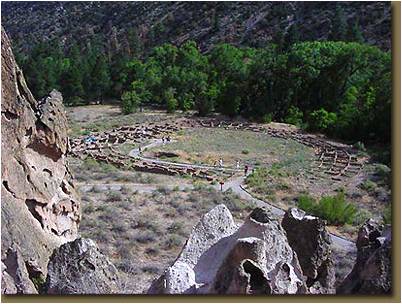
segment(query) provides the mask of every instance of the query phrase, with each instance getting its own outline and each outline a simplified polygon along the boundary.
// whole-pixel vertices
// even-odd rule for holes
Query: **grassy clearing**
[[[183,135],[176,136],[177,142],[162,147],[156,147],[148,151],[149,154],[167,151],[178,154],[180,156],[175,160],[194,163],[200,163],[212,165],[222,157],[224,166],[235,166],[237,160],[240,160],[242,164],[247,163],[250,165],[264,165],[286,160],[290,163],[301,162],[310,162],[314,154],[311,149],[294,141],[275,138],[259,133],[248,131],[200,128],[185,130]]]

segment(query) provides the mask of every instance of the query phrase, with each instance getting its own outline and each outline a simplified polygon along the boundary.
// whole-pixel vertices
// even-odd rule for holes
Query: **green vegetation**
[[[43,291],[46,281],[45,277],[42,275],[38,275],[33,277],[32,276],[31,280],[33,283],[35,287],[39,294],[41,294]]]
[[[383,220],[384,224],[391,224],[392,222],[392,205],[390,204],[385,208],[383,216]]]
[[[358,43],[336,42],[315,42],[294,43],[286,52],[272,44],[260,49],[240,48],[225,44],[218,45],[207,55],[202,55],[194,42],[188,42],[179,48],[168,44],[155,48],[151,56],[144,61],[134,60],[129,63],[129,70],[134,80],[128,90],[139,95],[142,103],[156,103],[166,107],[168,111],[196,109],[202,115],[215,111],[231,116],[241,115],[260,121],[285,121],[349,140],[362,140],[373,139],[390,142],[390,107],[391,95],[390,86],[383,86],[391,83],[391,56],[377,48]]]
[[[316,200],[312,197],[307,195],[301,195],[298,199],[298,207],[311,214],[322,218],[328,221],[329,224],[338,225],[350,224],[354,224],[358,211],[356,207],[353,204],[346,202],[344,193],[341,192],[334,196],[323,196],[317,204]]]
[[[117,88],[119,83],[123,83],[126,75],[121,69],[125,69],[125,64],[121,61],[127,61],[127,57],[119,56],[113,57],[113,62],[106,57],[104,53],[100,51],[101,47],[99,41],[93,41],[86,46],[75,44],[65,53],[62,49],[61,45],[55,41],[47,43],[40,43],[34,46],[29,57],[25,57],[20,54],[18,56],[19,63],[22,67],[28,83],[32,91],[37,98],[41,98],[47,94],[53,89],[57,89],[61,91],[66,102],[70,104],[82,104],[86,100],[102,100],[106,97],[112,96],[116,96],[115,91],[118,89],[120,95],[122,84]],[[118,70],[116,64],[121,67]]]
[[[52,88],[60,89],[68,103],[78,103],[90,99],[102,100],[107,97],[121,97],[124,114],[134,112],[142,104],[156,104],[162,106],[169,112],[195,110],[202,116],[215,111],[231,116],[240,115],[262,122],[274,121],[287,122],[349,140],[390,142],[391,72],[391,54],[375,47],[353,42],[337,41],[342,40],[358,41],[359,32],[357,20],[349,29],[339,8],[336,13],[333,22],[333,41],[298,42],[297,28],[291,29],[284,39],[285,47],[269,44],[263,48],[240,48],[227,44],[216,45],[208,54],[202,54],[194,41],[188,41],[179,47],[168,44],[155,47],[149,56],[140,60],[134,53],[129,56],[121,54],[108,58],[99,52],[100,42],[96,40],[81,50],[76,44],[64,55],[59,46],[53,43],[36,45],[29,58],[19,57],[30,86],[37,97],[43,96]],[[154,31],[162,31],[156,25]]]

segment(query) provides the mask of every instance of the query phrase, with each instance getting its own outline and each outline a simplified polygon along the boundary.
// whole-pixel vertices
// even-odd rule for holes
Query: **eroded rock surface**
[[[303,273],[307,277],[306,281],[309,293],[316,294],[331,294],[335,293],[335,269],[331,253],[331,238],[325,227],[325,223],[322,219],[308,215],[303,211],[295,208],[291,208],[286,212],[282,221],[282,226],[285,230],[290,245],[297,254]]]
[[[201,221],[195,226],[184,248],[172,266],[168,268],[162,276],[153,283],[148,293],[183,294],[289,294],[306,293],[306,288],[301,269],[296,254],[288,244],[284,230],[276,220],[272,220],[268,212],[260,208],[256,208],[241,226],[236,225],[229,210],[223,205],[219,205],[202,217]]]
[[[6,258],[2,262],[2,293],[29,294],[33,294],[37,293],[36,288],[33,283],[30,279],[27,267],[22,257],[19,249],[14,244],[13,248],[9,248],[5,254]]]
[[[80,208],[79,199],[72,183],[66,160],[66,153],[68,148],[67,127],[67,118],[62,103],[62,95],[56,91],[52,91],[49,96],[39,101],[35,100],[27,86],[21,71],[15,61],[7,35],[2,28],[1,35],[2,77],[1,125],[2,181],[1,190],[2,212],[2,261],[7,260],[9,249],[13,248],[18,251],[17,255],[21,265],[28,262],[35,266],[35,273],[40,272],[45,276],[48,259],[53,249],[68,241],[74,240],[77,236],[78,225],[80,220]],[[7,278],[14,278],[8,267],[3,271],[8,273]],[[23,293],[30,293],[35,290],[23,289]],[[12,288],[8,288],[5,293],[16,291]]]
[[[392,264],[391,260],[392,252],[392,240],[391,227],[381,225],[370,218],[360,229],[356,243],[357,249],[357,258],[354,268],[337,289],[337,293],[344,294],[390,294],[392,290]]]
[[[90,239],[79,238],[74,241],[64,244],[54,252],[50,259],[48,267],[48,272],[44,289],[46,294],[104,294],[119,293],[120,289],[119,285],[118,272],[114,265],[99,250],[95,243]]]

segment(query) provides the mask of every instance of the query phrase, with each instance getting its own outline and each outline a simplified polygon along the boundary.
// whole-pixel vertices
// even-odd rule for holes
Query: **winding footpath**
[[[273,205],[252,196],[242,185],[246,177],[241,175],[243,170],[239,169],[239,170],[227,167],[223,167],[222,170],[227,172],[240,173],[240,175],[236,174],[224,183],[222,191],[226,191],[230,189],[241,198],[250,202],[259,207],[269,208],[274,215],[279,216],[284,216],[285,211]],[[143,157],[138,148],[129,151],[129,156],[157,164],[166,165],[172,165],[187,168],[214,169],[219,169],[219,167],[204,165],[198,165],[186,163],[170,162],[151,158]],[[332,239],[333,245],[344,249],[350,252],[356,252],[356,247],[354,242],[345,238],[336,235],[332,233],[330,233]],[[142,150],[168,144],[169,143],[163,143],[161,139],[156,139],[151,143],[142,147]],[[220,190],[220,185],[214,185],[214,189]]]

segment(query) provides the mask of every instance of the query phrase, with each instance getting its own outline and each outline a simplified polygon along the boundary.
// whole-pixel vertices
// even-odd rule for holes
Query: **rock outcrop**
[[[147,292],[153,294],[157,293],[174,294],[297,294],[306,292],[306,287],[298,260],[297,255],[288,244],[284,230],[276,220],[272,220],[267,210],[256,208],[241,226],[236,225],[229,210],[223,205],[219,205],[202,217],[201,221],[194,227],[190,236],[181,253],[172,266],[168,268],[160,278],[155,281]]]
[[[118,272],[114,265],[101,253],[95,243],[90,239],[79,238],[74,241],[63,244],[60,248],[56,249],[50,259],[48,267],[48,272],[44,289],[44,293],[49,294],[104,294],[119,293],[120,289],[119,283]]]
[[[66,154],[68,149],[67,126],[67,118],[62,103],[62,96],[58,91],[52,91],[49,96],[40,101],[35,100],[27,86],[21,71],[15,61],[7,34],[1,29],[2,83],[1,131],[2,175],[1,196],[2,206],[1,210],[2,226],[2,272],[11,287],[12,283],[16,288],[1,289],[3,293],[21,292],[26,293],[36,293],[32,286],[23,287],[20,283],[41,276],[45,276],[48,259],[54,249],[66,242],[76,239],[80,217],[80,209],[79,198],[74,188],[66,160]]]
[[[307,278],[306,283],[310,294],[331,294],[335,293],[335,269],[331,253],[331,238],[325,227],[325,222],[319,218],[308,215],[303,211],[295,208],[290,208],[286,213],[282,221],[282,227],[285,229],[289,243],[292,248],[297,254],[303,273]]]
[[[392,260],[391,262],[392,251],[391,247],[392,241],[391,227],[385,227],[370,219],[360,228],[356,244],[357,248],[357,257],[355,265],[351,272],[340,285],[337,289],[337,293],[342,294],[370,294],[375,295],[386,294],[390,294],[392,290]]]

